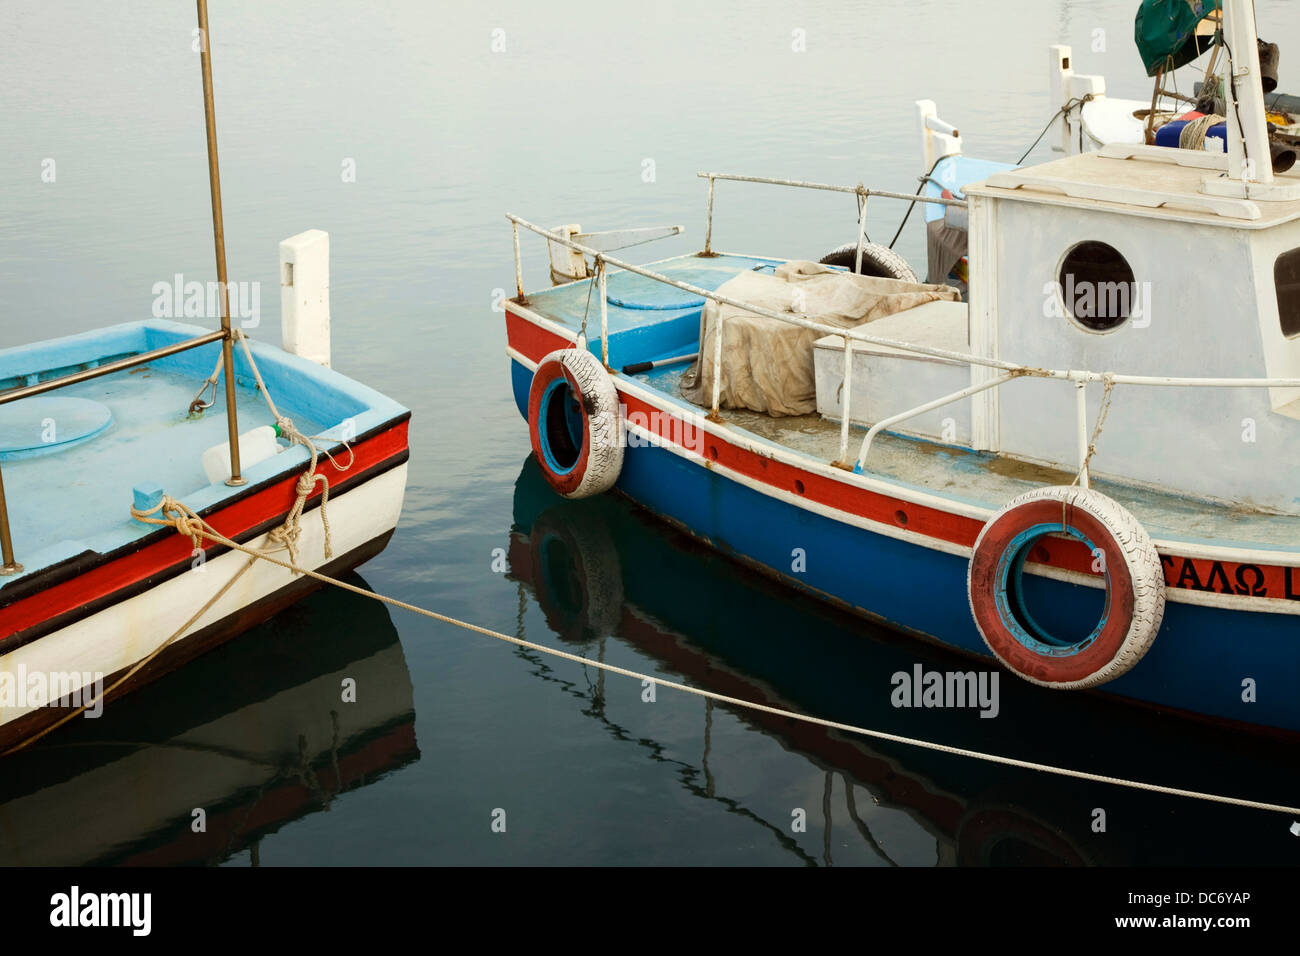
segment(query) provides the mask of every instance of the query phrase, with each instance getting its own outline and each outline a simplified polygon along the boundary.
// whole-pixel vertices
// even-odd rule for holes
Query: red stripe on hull
[[[8,639],[43,622],[133,586],[192,558],[190,540],[172,532],[106,563],[19,600],[0,610],[0,653],[6,652]],[[306,464],[290,475],[204,516],[206,521],[225,536],[238,541],[240,535],[288,512],[296,499],[295,485]],[[407,450],[408,424],[405,420],[353,446],[355,462],[345,473],[322,456],[316,469],[334,484],[377,465]],[[321,490],[318,484],[308,501],[318,498]],[[204,547],[208,550],[216,546],[209,542]]]
[[[629,411],[647,417],[643,426],[667,444],[682,447],[758,483],[806,498],[811,502],[878,523],[906,529],[920,536],[971,549],[984,524],[976,519],[889,496],[780,462],[687,424],[669,408],[660,407],[620,390],[618,395]],[[1300,601],[1300,568],[1221,561],[1162,555],[1166,583],[1170,588],[1216,594]],[[507,309],[507,336],[510,347],[534,363],[555,349],[573,344],[568,340]],[[1029,563],[1097,577],[1089,550],[1075,540],[1047,539],[1038,545]]]
[[[535,364],[552,351],[574,345],[572,340],[543,328],[506,309],[507,340],[510,347],[527,357]]]

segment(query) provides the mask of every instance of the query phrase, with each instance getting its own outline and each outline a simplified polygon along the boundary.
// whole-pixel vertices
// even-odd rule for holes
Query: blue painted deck
[[[632,363],[673,357],[697,350],[703,299],[667,285],[629,272],[613,272],[607,277],[610,365],[619,368]],[[591,281],[584,280],[529,294],[529,306],[576,333],[586,319],[588,341],[595,344],[593,351],[599,355],[600,307],[598,295],[593,291],[588,304]],[[688,256],[650,265],[651,270],[668,269],[675,279],[712,291],[744,270],[771,269],[781,260],[727,255],[708,258]]]
[[[46,394],[101,402],[113,415],[108,427],[88,438],[40,455],[3,461],[3,475],[16,556],[28,575],[88,549],[106,553],[154,530],[129,518],[133,486],[154,483],[198,511],[216,504],[242,490],[208,482],[199,460],[203,451],[228,439],[223,395],[197,419],[187,416],[189,402],[216,364],[221,346],[213,344]],[[253,343],[254,356],[277,406],[305,434],[341,435],[346,419],[357,436],[406,411],[394,401],[331,370],[267,346]],[[0,390],[17,387],[161,347],[211,330],[155,319],[112,327],[81,335],[0,351]],[[236,347],[237,410],[240,433],[274,421]],[[309,453],[299,446],[243,470],[249,486],[307,462]],[[13,409],[40,400],[40,396],[13,404]]]

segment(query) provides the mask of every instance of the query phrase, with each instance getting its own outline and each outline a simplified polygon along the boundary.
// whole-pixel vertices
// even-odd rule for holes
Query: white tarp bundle
[[[825,334],[708,300],[701,316],[700,357],[683,375],[680,392],[688,401],[708,407],[712,402],[715,340],[720,317],[723,328],[721,407],[751,409],[777,417],[808,414],[816,410],[813,343]],[[922,284],[853,274],[808,261],[791,261],[777,267],[774,274],[745,271],[716,289],[720,294],[778,312],[798,314],[838,328],[851,328],[934,300],[960,300],[959,291],[947,286]]]

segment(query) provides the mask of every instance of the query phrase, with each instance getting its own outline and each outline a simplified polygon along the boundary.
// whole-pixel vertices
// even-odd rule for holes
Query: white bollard
[[[329,238],[325,231],[312,229],[295,235],[280,243],[282,347],[286,351],[318,363],[330,367]]]

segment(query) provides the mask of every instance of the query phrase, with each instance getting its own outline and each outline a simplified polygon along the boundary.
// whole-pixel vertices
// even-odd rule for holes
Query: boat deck
[[[996,510],[1018,495],[1046,484],[1071,484],[1075,474],[1016,460],[885,432],[873,440],[866,473],[908,488],[932,493],[982,509]],[[1205,501],[1095,478],[1091,484],[1135,513],[1155,540],[1294,553],[1300,538],[1300,516],[1275,515],[1226,506],[1208,507]],[[748,410],[723,409],[720,414],[727,423],[773,443],[827,464],[839,457],[840,425],[816,415],[776,418]],[[680,397],[678,384],[686,365],[633,376],[674,397]],[[850,428],[850,454],[856,456],[867,429],[855,425]]]
[[[1005,457],[884,432],[874,441],[867,465],[868,474],[906,489],[937,495],[972,509],[995,511],[1020,494],[1046,484],[1070,484],[1075,475]],[[1092,484],[1131,510],[1157,541],[1277,552],[1282,563],[1300,547],[1300,516],[1280,515],[1095,478]],[[700,299],[680,290],[631,273],[612,273],[607,280],[609,296],[610,365],[616,369],[631,363],[681,355],[698,349]],[[828,464],[839,457],[840,425],[816,415],[778,418],[744,410],[722,409],[724,421],[765,443]],[[579,281],[528,295],[527,307],[550,321],[576,332],[586,310],[589,346],[599,354],[599,301],[595,294],[587,307],[589,281]],[[713,258],[686,256],[650,264],[649,269],[712,291],[743,270],[769,268],[783,260],[722,254]],[[683,363],[629,376],[685,407],[698,409],[681,398],[679,382],[688,365]],[[855,457],[866,430],[857,426],[851,428],[850,450]]]
[[[188,415],[189,404],[217,361],[220,346],[215,343],[4,406],[40,416],[44,398],[89,400],[107,407],[113,417],[106,427],[79,440],[0,455],[15,556],[25,571],[0,581],[5,585],[89,550],[106,554],[156,529],[130,517],[135,486],[160,485],[166,493],[199,511],[227,500],[244,489],[209,482],[200,461],[203,451],[228,440],[223,391],[219,390],[216,403],[198,416]],[[350,417],[354,435],[405,409],[374,392],[328,370],[282,352],[254,344],[254,353],[278,408],[305,434],[336,435],[331,430]],[[144,352],[205,331],[166,321],[120,326],[80,336],[0,352],[0,389],[44,380],[111,359]],[[241,434],[275,421],[237,350],[236,385],[238,423]],[[283,452],[243,468],[248,487],[307,461],[307,450],[282,444]],[[48,420],[61,443],[63,423],[56,417]]]

